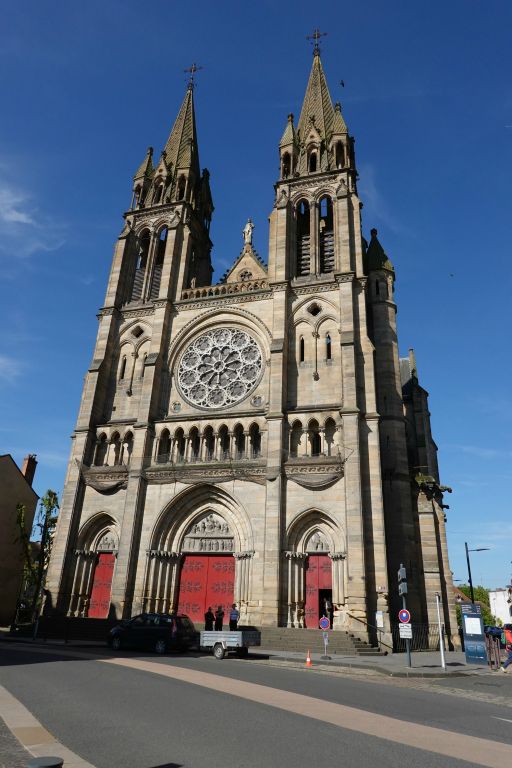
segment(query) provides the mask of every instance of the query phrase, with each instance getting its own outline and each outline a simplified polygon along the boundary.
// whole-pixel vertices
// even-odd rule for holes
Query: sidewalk
[[[386,676],[426,678],[460,677],[497,674],[500,670],[493,670],[487,665],[466,664],[464,653],[459,651],[445,653],[446,669],[442,669],[439,651],[423,651],[411,653],[412,668],[407,668],[407,657],[405,653],[389,654],[385,656],[346,656],[333,654],[329,659],[322,659],[321,653],[311,653],[312,665],[327,668],[336,668],[343,667],[377,672]],[[62,640],[43,640],[39,638],[34,642],[29,638],[10,637],[5,631],[0,630],[0,641],[24,643],[35,647],[50,648],[54,647],[70,649],[96,650],[101,654],[111,654],[105,643],[86,640],[74,640],[66,643]],[[301,653],[284,650],[270,650],[258,647],[250,650],[249,660],[268,660],[274,662],[286,662],[305,667],[307,648]]]
[[[422,651],[411,654],[411,668],[407,668],[407,657],[405,653],[390,654],[381,657],[347,656],[332,655],[329,660],[322,659],[321,653],[311,653],[312,666],[333,667],[348,667],[346,668],[372,670],[387,676],[402,677],[462,677],[474,675],[488,675],[497,673],[485,665],[466,664],[464,653],[459,651],[445,653],[446,669],[442,670],[440,652]],[[294,662],[305,666],[306,658],[306,652],[302,654],[293,652],[270,650],[259,648],[250,653],[252,658],[267,657],[273,661],[281,661]]]

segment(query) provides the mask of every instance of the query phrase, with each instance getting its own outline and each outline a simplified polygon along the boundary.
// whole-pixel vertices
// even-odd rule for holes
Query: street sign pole
[[[440,594],[436,592],[437,615],[438,619],[439,635],[439,639],[441,659],[441,663],[443,670],[446,670],[445,656],[444,651],[444,638],[443,629],[441,621],[440,604]]]
[[[407,610],[406,601],[407,587],[406,574],[406,570],[402,563],[400,564],[400,568],[398,572],[399,594],[402,598],[402,608],[405,612]],[[407,667],[412,668],[411,655],[410,639],[406,638]]]
[[[407,665],[410,669],[412,667],[411,656],[410,638],[406,638],[406,647],[407,661]],[[402,607],[405,611],[406,609],[406,599],[404,593],[402,596]]]

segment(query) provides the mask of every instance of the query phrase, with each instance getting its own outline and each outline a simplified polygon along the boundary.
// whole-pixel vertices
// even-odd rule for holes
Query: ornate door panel
[[[214,611],[222,604],[225,613],[224,624],[228,623],[229,610],[234,599],[235,561],[232,555],[223,556],[209,555],[185,555],[180,577],[178,611],[189,616],[199,629],[204,624],[204,614],[210,605]]]
[[[204,621],[204,603],[208,577],[208,558],[204,556],[185,555],[180,576],[180,583],[178,605],[178,612],[188,615],[194,623],[199,623]]]
[[[320,599],[320,590],[328,589],[332,589],[332,568],[331,561],[327,554],[320,555],[309,555],[306,565],[305,584],[305,624],[307,628],[318,628],[318,623],[321,612]]]
[[[209,565],[207,590],[205,596],[205,610],[211,605],[214,613],[220,604],[224,611],[224,625],[229,626],[229,611],[234,600],[235,560],[232,556],[210,556],[208,560]]]
[[[107,618],[109,613],[112,582],[115,562],[115,555],[111,553],[103,553],[98,555],[98,560],[95,568],[88,613],[88,618]]]

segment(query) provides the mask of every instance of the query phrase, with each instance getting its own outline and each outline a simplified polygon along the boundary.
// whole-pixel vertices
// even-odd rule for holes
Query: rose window
[[[242,400],[255,388],[262,372],[262,356],[259,346],[253,338],[243,331],[224,328],[206,332],[191,343],[182,356],[178,367],[177,380],[180,389],[185,398],[194,405],[205,408],[218,408],[232,405]]]

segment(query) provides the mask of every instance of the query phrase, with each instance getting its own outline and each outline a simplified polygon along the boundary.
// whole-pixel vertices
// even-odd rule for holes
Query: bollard
[[[62,768],[64,762],[62,758],[49,756],[50,757],[41,757],[32,759],[28,764],[26,768]]]

